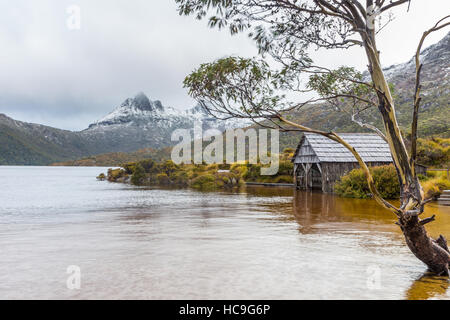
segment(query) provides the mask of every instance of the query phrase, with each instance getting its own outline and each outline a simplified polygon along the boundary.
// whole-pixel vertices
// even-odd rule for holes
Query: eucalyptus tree
[[[259,56],[251,59],[232,56],[203,64],[186,78],[184,83],[193,97],[216,118],[248,118],[259,124],[287,130],[295,130],[320,134],[345,146],[355,157],[365,172],[369,186],[375,200],[382,206],[393,213],[411,251],[434,272],[441,275],[449,275],[450,254],[445,237],[433,239],[426,233],[425,224],[433,221],[435,217],[422,218],[427,203],[415,169],[416,158],[417,124],[421,99],[420,75],[423,67],[420,60],[420,52],[425,39],[430,34],[450,25],[450,16],[446,16],[423,34],[416,53],[416,79],[415,94],[411,102],[411,112],[413,116],[411,127],[411,150],[407,149],[397,121],[392,90],[382,69],[381,54],[377,47],[377,38],[381,29],[387,28],[392,18],[392,9],[404,7],[406,13],[411,4],[411,0],[368,0],[364,1],[350,0],[176,0],[180,15],[193,15],[200,19],[207,18],[210,27],[227,28],[233,34],[245,32],[253,39],[259,51]],[[293,122],[287,115],[290,110],[301,110],[305,105],[323,101],[330,103],[343,112],[349,112],[352,120],[382,136],[388,142],[401,187],[400,207],[393,205],[380,196],[368,167],[355,149],[336,133],[324,131]],[[368,72],[367,76],[349,67],[330,69],[314,63],[309,54],[314,48],[337,49],[347,49],[355,46],[362,48],[361,52],[367,59]],[[376,107],[385,127],[381,130],[368,123],[364,123],[359,116],[365,110]],[[306,101],[299,102],[299,97],[307,92],[314,92],[315,96]]]

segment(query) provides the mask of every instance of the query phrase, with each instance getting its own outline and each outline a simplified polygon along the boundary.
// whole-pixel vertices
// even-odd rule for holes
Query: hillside
[[[162,149],[154,149],[150,148],[137,150],[137,151],[128,153],[120,152],[108,153],[86,157],[76,160],[72,160],[60,162],[53,163],[52,166],[87,166],[110,167],[118,166],[125,163],[140,161],[148,159],[152,159],[155,161],[161,161],[165,160],[170,159],[171,150],[170,146]]]
[[[420,137],[426,137],[437,136],[446,138],[450,137],[450,90],[450,32],[441,41],[423,50],[421,56],[424,65],[422,71],[422,105],[420,111],[418,128]],[[399,123],[405,133],[409,133],[412,119],[414,87],[415,83],[415,63],[412,59],[405,63],[391,66],[384,69],[389,82],[393,84],[397,116]],[[293,120],[311,127],[340,132],[364,132],[357,124],[352,123],[349,115],[335,110],[331,105],[323,104],[306,106],[299,111],[290,114]],[[363,119],[382,129],[382,121],[377,110],[373,109],[364,115]]]
[[[57,161],[78,157],[95,152],[95,146],[90,144],[73,132],[57,129],[50,127],[37,124],[33,124],[17,121],[10,118],[3,114],[0,114],[0,165],[42,165],[51,163]]]

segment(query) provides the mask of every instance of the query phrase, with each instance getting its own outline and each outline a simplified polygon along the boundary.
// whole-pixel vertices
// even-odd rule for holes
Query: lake
[[[427,276],[425,266],[410,253],[392,214],[382,209],[372,200],[345,199],[319,193],[297,192],[289,188],[252,187],[240,192],[199,192],[187,189],[141,188],[98,181],[94,178],[106,168],[56,167],[0,167],[0,249],[0,299],[290,299],[450,299],[449,279]],[[427,207],[427,215],[436,214],[436,221],[427,226],[433,236],[443,235],[450,239],[450,208],[431,203]],[[73,268],[79,271],[79,289],[69,286]]]

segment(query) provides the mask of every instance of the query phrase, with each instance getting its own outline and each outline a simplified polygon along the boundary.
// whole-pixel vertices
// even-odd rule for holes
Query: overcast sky
[[[39,0],[0,0],[0,112],[19,120],[39,123],[70,130],[81,130],[116,107],[125,99],[143,90],[152,100],[161,100],[163,104],[182,109],[195,105],[181,85],[184,77],[198,65],[228,55],[255,56],[256,52],[252,43],[243,35],[231,37],[228,32],[208,29],[205,21],[198,21],[191,17],[179,17],[174,0],[84,0]],[[411,57],[423,31],[433,25],[437,20],[450,12],[450,0],[413,0],[409,14],[405,9],[396,11],[396,20],[380,34],[379,43],[384,65],[408,61]],[[322,63],[328,66],[351,65],[363,70],[366,64],[363,54],[357,54],[360,48],[345,52],[314,52],[313,57],[317,63]],[[81,10],[81,29],[69,29],[67,8],[76,4]],[[444,31],[434,34],[425,45],[435,43],[445,35]]]

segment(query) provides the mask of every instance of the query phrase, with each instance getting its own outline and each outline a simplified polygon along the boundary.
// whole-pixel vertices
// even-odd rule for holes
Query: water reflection
[[[445,298],[446,293],[449,287],[450,283],[449,279],[446,277],[441,277],[435,276],[429,273],[425,273],[418,279],[413,282],[411,286],[406,293],[405,298],[409,300],[423,300]]]
[[[326,227],[331,228],[338,226],[353,229],[364,229],[367,231],[375,230],[380,231],[393,231],[399,229],[394,225],[395,217],[389,212],[380,207],[375,201],[364,199],[354,199],[342,198],[329,194],[325,194],[320,192],[302,191],[297,191],[290,189],[274,189],[265,187],[264,189],[254,188],[247,190],[250,194],[269,197],[286,197],[289,201],[260,204],[269,210],[281,221],[296,221],[299,227],[298,230],[304,234],[322,232],[326,231]]]
[[[299,231],[303,233],[311,233],[316,232],[319,227],[323,227],[327,223],[352,223],[354,229],[363,228],[369,231],[382,231],[393,232],[401,235],[400,229],[395,225],[396,217],[390,212],[384,209],[371,199],[359,199],[343,198],[328,194],[317,192],[296,191],[289,188],[247,187],[247,193],[258,196],[269,197],[285,197],[292,200],[274,203],[270,203],[262,204],[282,221],[290,221],[295,220],[299,225]],[[427,225],[427,230],[432,237],[437,237],[441,234],[450,239],[450,206],[440,206],[436,203],[430,203],[426,207],[423,217],[436,215],[436,221]],[[399,204],[394,201],[393,204]],[[347,227],[352,227],[347,224]]]
[[[403,245],[403,236],[398,228],[394,223],[396,219],[391,213],[385,210],[372,200],[348,199],[318,192],[286,190],[280,189],[276,190],[266,189],[252,189],[249,193],[261,196],[292,196],[292,202],[265,205],[276,216],[279,221],[295,221],[298,225],[298,231],[302,234],[320,234],[328,232],[343,232],[350,229],[376,234],[387,232],[384,236],[390,236],[397,241],[399,245]],[[448,299],[447,291],[450,285],[450,280],[446,277],[439,277],[427,272],[412,282],[410,287],[405,290],[405,299],[412,300]],[[436,238],[440,233],[448,237],[450,230],[450,208],[432,203],[426,207],[425,216],[430,216],[434,214],[439,218],[427,228],[430,235]],[[371,243],[368,238],[363,238],[364,243],[359,244],[367,248],[379,246],[375,243]],[[397,254],[402,255],[403,251]]]

